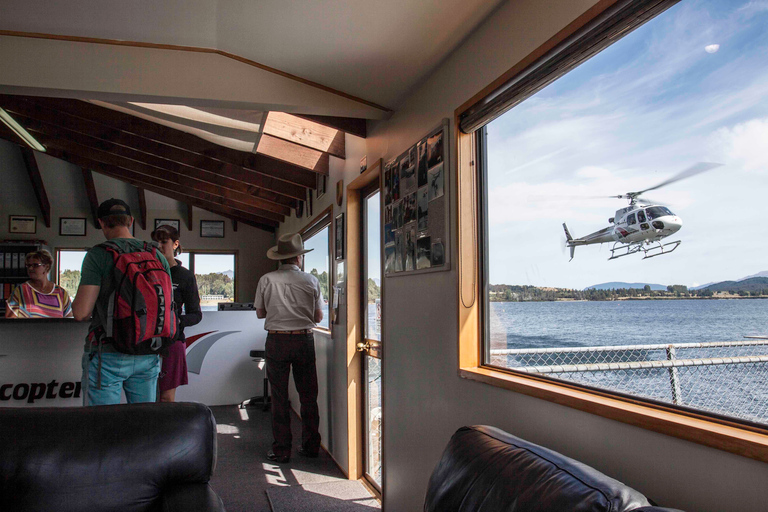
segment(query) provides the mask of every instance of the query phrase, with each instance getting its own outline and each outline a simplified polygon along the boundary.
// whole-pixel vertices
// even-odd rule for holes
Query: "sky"
[[[737,279],[768,270],[768,186],[768,1],[683,0],[488,125],[488,159],[490,283],[580,288],[613,281],[695,285]],[[649,188],[700,162],[721,163],[721,167],[648,193],[649,199],[667,206],[684,221],[682,229],[664,241],[683,241],[674,253],[644,260],[639,253],[608,262],[611,244],[576,247],[574,260],[570,262],[561,223],[566,222],[573,237],[584,236],[609,225],[608,219],[628,202],[608,196]]]

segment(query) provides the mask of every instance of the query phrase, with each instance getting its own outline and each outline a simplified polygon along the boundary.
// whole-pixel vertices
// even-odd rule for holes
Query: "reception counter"
[[[81,373],[81,360],[88,324],[68,319],[29,320],[24,319],[0,319],[0,407],[82,406]],[[258,319],[253,311],[204,312],[202,322],[185,330],[187,342],[188,385],[177,389],[176,400],[200,402],[209,405],[235,404],[262,392],[263,364],[253,361],[249,354],[250,350],[264,350],[266,339],[263,320]]]

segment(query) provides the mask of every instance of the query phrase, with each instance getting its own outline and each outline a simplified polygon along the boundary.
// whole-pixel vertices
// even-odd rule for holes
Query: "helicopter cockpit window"
[[[483,295],[483,365],[494,369],[531,373],[612,392],[768,425],[768,407],[760,407],[754,397],[768,396],[768,364],[721,363],[755,358],[768,362],[768,326],[765,300],[704,300],[711,298],[768,298],[768,237],[755,237],[768,213],[768,203],[763,196],[768,184],[768,154],[758,143],[768,135],[768,94],[754,94],[768,83],[765,48],[768,43],[768,12],[749,0],[678,2],[579,65],[521,101],[480,129],[478,149],[482,154],[479,181],[483,241],[479,258]]]
[[[653,220],[665,216],[672,216],[674,215],[668,208],[659,206],[654,206],[656,207],[651,207],[646,209],[646,213],[648,220]]]

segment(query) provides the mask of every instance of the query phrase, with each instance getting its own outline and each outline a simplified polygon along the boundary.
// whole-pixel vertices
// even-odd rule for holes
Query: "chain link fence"
[[[491,349],[491,365],[528,373],[541,374],[577,383],[684,406],[761,423],[768,423],[768,338],[726,342],[531,349]]]

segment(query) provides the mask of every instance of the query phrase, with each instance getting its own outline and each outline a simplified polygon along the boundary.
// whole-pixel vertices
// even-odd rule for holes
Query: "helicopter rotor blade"
[[[665,203],[660,201],[656,201],[652,199],[645,197],[636,197],[637,201],[646,205],[652,205],[669,206]]]
[[[693,176],[724,165],[719,163],[705,162],[699,162],[655,186],[636,192],[631,193],[636,197],[648,191],[655,190],[670,184]]]

